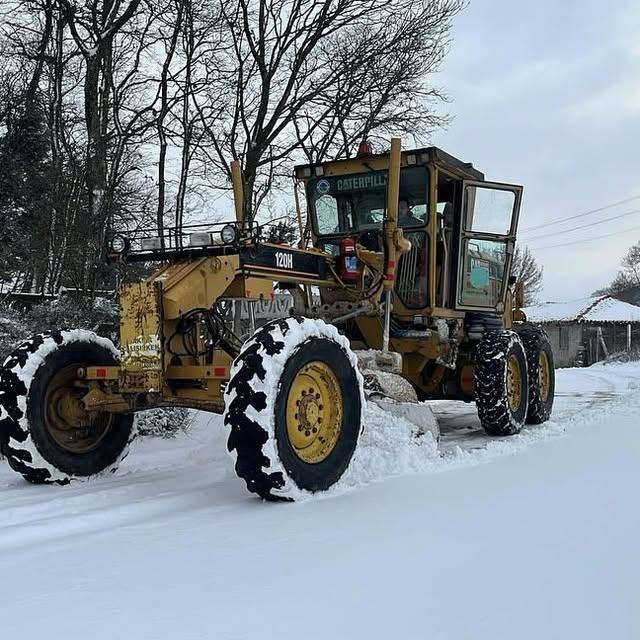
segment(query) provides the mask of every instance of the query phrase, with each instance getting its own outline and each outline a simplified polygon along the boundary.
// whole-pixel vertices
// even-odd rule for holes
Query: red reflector
[[[100,378],[104,378],[107,376],[107,372],[106,368],[97,368],[96,371],[96,377]]]
[[[225,377],[226,373],[226,371],[225,367],[214,367],[214,376],[217,377]]]

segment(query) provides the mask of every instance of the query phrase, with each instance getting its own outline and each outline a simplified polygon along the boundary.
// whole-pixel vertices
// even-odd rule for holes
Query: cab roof
[[[431,162],[445,169],[449,170],[460,177],[475,180],[484,180],[484,174],[473,167],[472,163],[460,160],[437,147],[433,146],[402,151],[402,166],[421,165]],[[334,169],[329,172],[335,175],[345,172],[352,173],[355,166],[372,163],[377,164],[380,160],[388,158],[389,152],[377,154],[365,154],[354,156],[353,158],[336,160],[311,164],[295,165],[294,170],[296,177],[305,177],[302,173],[302,169],[311,169],[311,176],[317,175],[315,171],[315,167],[322,167],[327,170]]]

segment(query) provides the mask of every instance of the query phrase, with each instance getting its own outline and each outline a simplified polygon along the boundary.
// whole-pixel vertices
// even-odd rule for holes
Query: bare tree
[[[173,99],[170,95],[170,72],[175,57],[180,35],[183,29],[184,11],[184,3],[180,0],[176,0],[167,7],[167,14],[162,17],[162,22],[167,31],[163,44],[165,49],[165,54],[161,69],[159,86],[160,96],[160,103],[156,123],[158,142],[158,169],[157,173],[158,191],[156,218],[157,231],[160,237],[164,242],[164,220],[166,196],[166,174],[167,154],[169,143],[165,123],[173,105]]]
[[[228,54],[220,57],[222,94],[228,98],[226,116],[212,133],[219,169],[229,174],[229,159],[241,159],[245,184],[244,218],[251,220],[285,165],[290,164],[295,151],[303,149],[314,158],[349,151],[357,139],[368,133],[382,134],[402,122],[402,130],[410,131],[418,137],[437,122],[425,99],[440,97],[439,93],[427,88],[424,76],[436,68],[445,50],[451,17],[464,6],[461,0],[236,0],[221,4],[231,48]]]
[[[0,154],[7,160],[0,169],[0,277],[16,286],[39,292],[55,292],[63,283],[91,292],[114,278],[103,266],[105,232],[109,226],[156,225],[160,234],[171,217],[178,227],[203,210],[211,216],[213,194],[229,187],[230,160],[241,159],[245,184],[245,215],[250,221],[260,209],[276,220],[273,237],[285,237],[292,229],[291,221],[283,222],[271,196],[291,175],[292,164],[303,159],[314,162],[351,154],[364,136],[381,146],[392,131],[422,140],[447,120],[435,110],[443,94],[429,82],[446,51],[451,20],[466,0],[231,0],[214,3],[203,0],[0,0]],[[26,237],[18,241],[17,228]]]
[[[533,255],[528,247],[517,245],[512,262],[511,273],[516,279],[524,284],[524,304],[527,306],[537,303],[542,289],[543,277],[543,269],[537,263]]]
[[[91,222],[89,254],[91,265],[95,260],[90,258],[101,255],[108,214],[105,210],[104,199],[108,184],[108,128],[110,121],[110,109],[113,86],[113,49],[115,37],[136,14],[142,0],[131,0],[123,6],[122,0],[93,0],[89,2],[76,4],[70,0],[56,0],[64,14],[75,43],[83,57],[86,65],[84,80],[84,110],[87,139],[87,152],[85,177]],[[93,275],[89,270],[86,281],[87,287],[93,284]]]
[[[295,122],[298,137],[308,162],[318,162],[327,158],[350,157],[361,140],[366,139],[383,148],[390,133],[402,133],[417,141],[423,140],[436,128],[446,124],[448,117],[435,112],[435,103],[447,99],[440,90],[428,84],[429,75],[438,70],[448,43],[451,16],[461,7],[456,2],[439,8],[434,3],[410,3],[406,11],[386,16],[383,23],[370,21],[365,24],[346,28],[329,39],[321,48],[333,82],[296,117]]]
[[[640,242],[629,248],[621,263],[621,269],[609,286],[601,290],[595,292],[596,295],[608,294],[626,302],[633,304],[640,305]]]

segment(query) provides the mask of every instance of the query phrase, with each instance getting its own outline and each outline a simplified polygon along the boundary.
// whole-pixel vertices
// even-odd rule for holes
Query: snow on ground
[[[3,638],[179,639],[274,638],[427,638],[460,639],[639,638],[640,519],[635,494],[640,481],[640,364],[624,364],[558,371],[557,400],[552,421],[513,438],[489,439],[480,431],[473,405],[448,402],[433,403],[443,434],[439,454],[425,441],[417,446],[406,424],[388,419],[375,408],[366,413],[367,428],[353,469],[332,495],[293,504],[264,504],[249,494],[233,474],[220,417],[197,413],[192,431],[174,440],[138,440],[116,476],[64,487],[32,487],[0,463],[0,610]]]

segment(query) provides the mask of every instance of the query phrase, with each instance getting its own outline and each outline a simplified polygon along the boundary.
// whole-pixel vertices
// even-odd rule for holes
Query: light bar
[[[141,250],[146,251],[158,250],[162,248],[162,242],[160,237],[151,237],[147,238],[143,238],[141,241]]]
[[[208,246],[214,244],[211,232],[198,232],[189,234],[189,240],[190,246]]]

